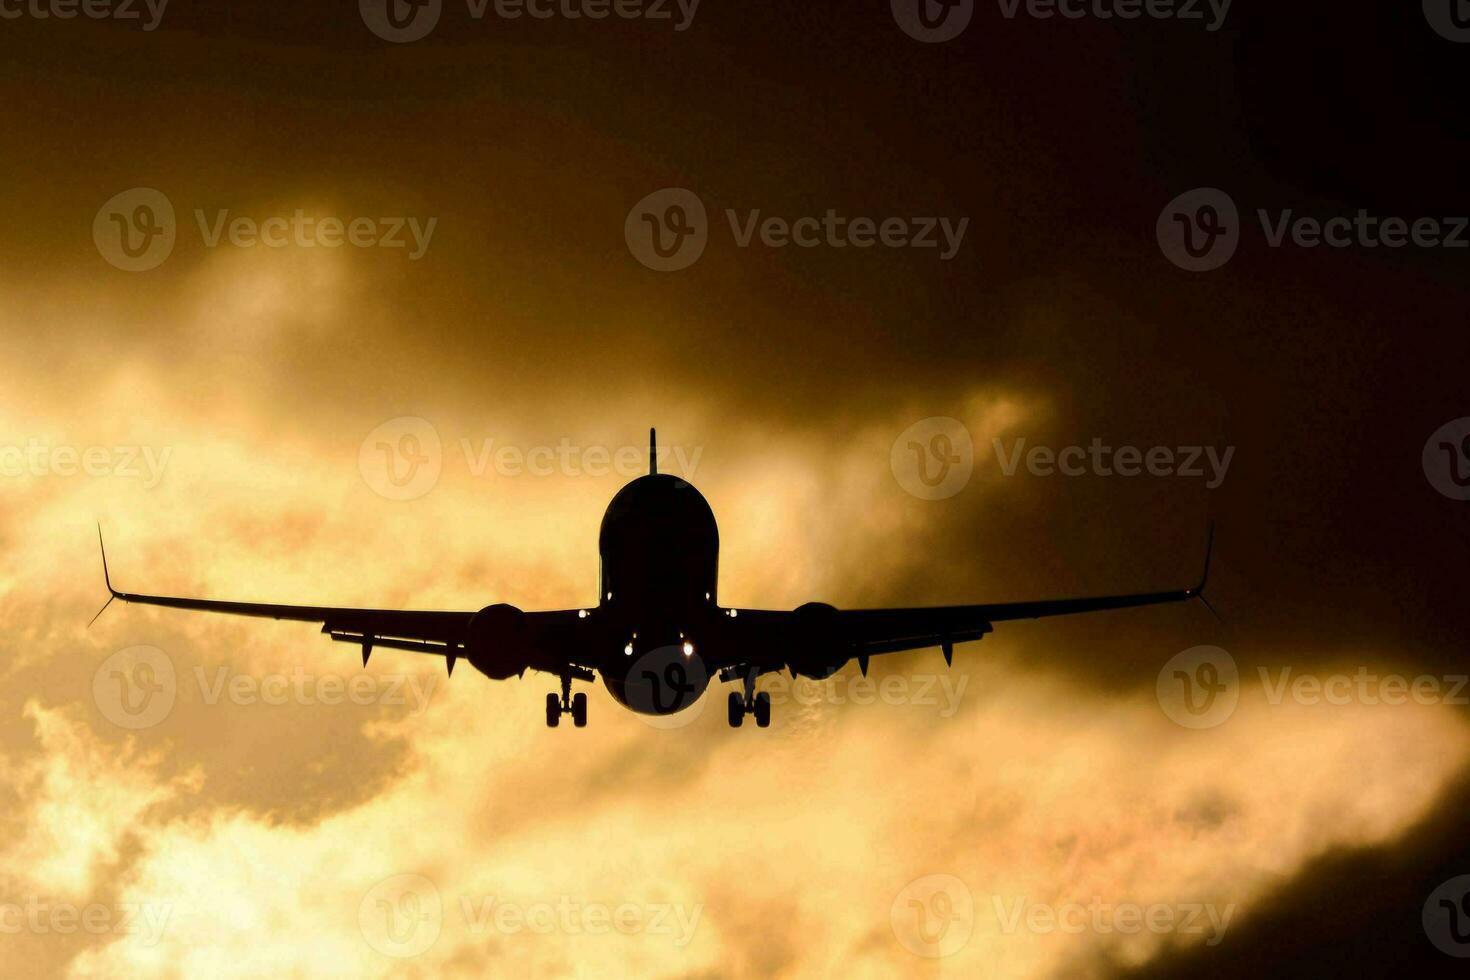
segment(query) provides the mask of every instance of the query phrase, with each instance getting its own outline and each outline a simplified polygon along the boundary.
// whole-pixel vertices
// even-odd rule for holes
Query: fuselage
[[[702,694],[709,680],[701,654],[720,641],[717,583],[719,538],[715,517],[705,498],[690,483],[668,474],[649,474],[627,484],[610,502],[601,525],[599,602],[594,614],[599,621],[598,668],[610,693],[625,706],[646,714],[667,714],[684,709]]]

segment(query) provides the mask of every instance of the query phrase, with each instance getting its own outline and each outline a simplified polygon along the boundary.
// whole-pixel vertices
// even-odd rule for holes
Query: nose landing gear
[[[554,691],[546,695],[546,722],[549,727],[558,727],[562,714],[571,714],[575,728],[585,727],[587,723],[587,694],[580,692],[573,696],[570,692],[572,675],[568,673],[561,676],[561,693],[559,697]]]
[[[743,695],[739,692],[730,692],[727,699],[728,722],[731,727],[740,728],[746,714],[753,714],[758,728],[768,728],[771,720],[771,698],[768,692],[755,693],[754,688],[757,674],[753,668],[745,668],[740,676],[743,688]]]

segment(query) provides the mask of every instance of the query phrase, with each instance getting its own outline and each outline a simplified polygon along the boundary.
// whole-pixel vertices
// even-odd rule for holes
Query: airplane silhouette
[[[759,675],[785,669],[811,679],[825,679],[856,658],[865,677],[871,656],[938,646],[950,665],[955,644],[981,640],[997,622],[1202,599],[1214,540],[1211,526],[1201,581],[1192,588],[1164,592],[963,606],[840,610],[822,602],[809,602],[791,611],[721,607],[717,595],[718,529],[709,504],[689,482],[657,471],[656,432],[650,429],[650,473],[628,483],[611,499],[600,528],[601,578],[596,607],[530,612],[502,602],[473,612],[384,610],[223,601],[126,593],[113,588],[99,528],[104,578],[112,601],[317,623],[332,640],[360,645],[364,667],[375,647],[445,656],[450,675],[461,656],[492,680],[505,680],[535,670],[559,676],[561,691],[546,696],[546,723],[555,728],[566,713],[578,728],[587,724],[586,693],[571,694],[572,680],[595,681],[598,675],[618,703],[645,715],[671,715],[691,707],[706,691],[713,671],[725,682],[740,681],[743,691],[728,693],[728,722],[737,728],[749,713],[760,727],[770,726],[771,702],[768,692],[754,692]]]

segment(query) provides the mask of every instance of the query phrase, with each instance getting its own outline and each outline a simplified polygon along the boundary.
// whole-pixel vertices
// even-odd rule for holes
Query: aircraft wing
[[[475,612],[395,610],[228,601],[132,593],[113,588],[103,548],[104,577],[110,594],[109,605],[113,600],[180,609],[322,624],[322,631],[334,640],[364,647],[364,664],[373,648],[399,649],[447,657],[451,672],[455,661],[464,654],[469,624]],[[524,613],[526,627],[553,648],[571,646],[558,641],[575,626],[578,610]],[[531,664],[534,669],[556,670],[559,663]]]
[[[1165,591],[1032,601],[953,606],[831,610],[834,644],[860,660],[865,670],[867,656],[934,647],[942,647],[948,660],[954,643],[978,640],[990,632],[996,622],[1066,615],[1184,601],[1202,597],[1208,576],[1213,537],[1211,528],[1201,580],[1194,587]],[[743,625],[749,637],[778,635],[793,623],[797,612],[761,610],[736,610],[736,621]]]
[[[924,648],[980,639],[992,630],[993,622],[1039,618],[1182,601],[1199,596],[1198,587],[1173,591],[1008,603],[942,607],[844,610],[839,613],[845,635],[851,639],[855,654],[876,654]]]

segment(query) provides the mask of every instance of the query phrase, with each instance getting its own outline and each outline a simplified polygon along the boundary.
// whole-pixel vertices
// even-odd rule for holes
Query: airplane
[[[872,656],[938,646],[951,667],[955,645],[980,640],[999,622],[1204,599],[1215,530],[1211,525],[1201,579],[1194,587],[1162,592],[940,607],[840,609],[814,601],[789,611],[720,606],[717,592],[718,528],[709,503],[688,481],[657,471],[656,431],[650,430],[649,473],[630,481],[612,498],[599,528],[600,586],[595,607],[529,612],[502,602],[474,611],[409,611],[239,602],[128,593],[113,588],[100,526],[98,532],[108,599],[93,621],[114,601],[315,623],[333,640],[360,646],[365,668],[374,649],[387,648],[445,657],[450,676],[461,657],[493,681],[521,677],[529,670],[558,676],[561,690],[546,695],[546,725],[555,728],[568,713],[577,728],[587,724],[587,695],[571,692],[572,681],[595,682],[599,675],[614,700],[643,715],[669,716],[689,708],[705,694],[713,674],[742,688],[727,695],[728,724],[738,728],[749,714],[761,729],[771,725],[771,695],[755,690],[759,676],[783,670],[814,680],[826,679],[855,659],[865,677]]]

